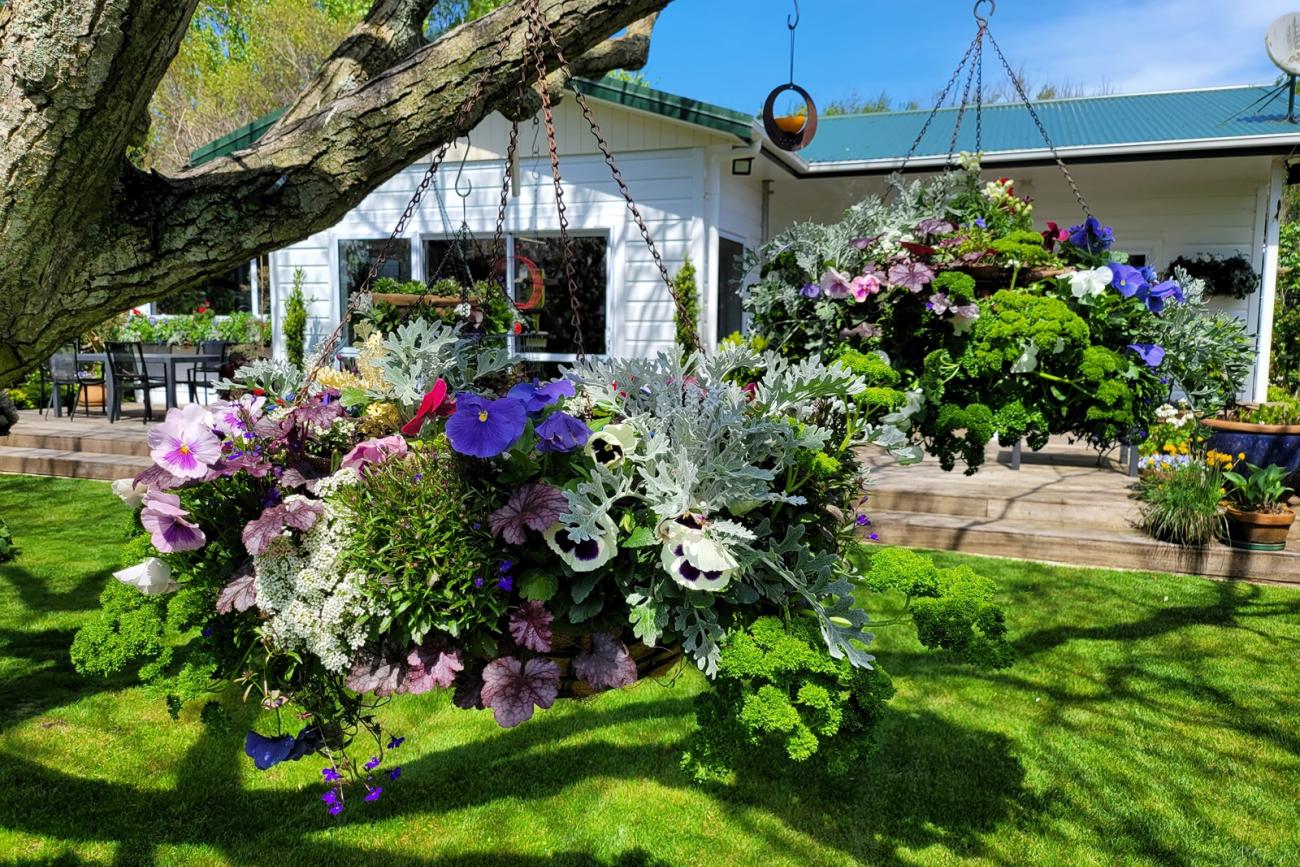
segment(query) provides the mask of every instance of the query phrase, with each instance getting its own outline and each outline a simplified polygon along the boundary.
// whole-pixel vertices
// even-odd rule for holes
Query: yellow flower
[[[328,388],[335,388],[341,391],[346,388],[361,386],[361,381],[351,372],[338,370],[331,367],[322,367],[317,373],[316,379],[319,384]]]
[[[367,406],[361,419],[361,427],[368,436],[382,436],[396,431],[401,422],[397,405],[390,402],[376,402]]]
[[[1244,460],[1246,459],[1246,455],[1244,452],[1240,452],[1237,457],[1238,460]]]

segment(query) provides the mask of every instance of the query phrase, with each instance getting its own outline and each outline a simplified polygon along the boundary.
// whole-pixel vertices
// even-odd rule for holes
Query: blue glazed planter
[[[1207,443],[1208,448],[1236,457],[1244,452],[1246,462],[1262,467],[1276,464],[1287,468],[1290,472],[1287,484],[1300,491],[1300,425],[1264,425],[1208,419],[1202,423],[1214,431]]]

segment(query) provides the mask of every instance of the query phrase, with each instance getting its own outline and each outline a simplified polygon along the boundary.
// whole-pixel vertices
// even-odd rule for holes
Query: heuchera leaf
[[[256,577],[250,568],[246,568],[241,572],[220,591],[216,603],[216,609],[219,614],[227,614],[234,611],[243,613],[256,604]]]
[[[519,593],[522,598],[528,600],[547,601],[555,595],[559,588],[558,579],[548,571],[533,570],[526,573],[516,584]]]
[[[423,645],[412,648],[406,658],[407,668],[405,678],[400,690],[414,694],[422,694],[430,691],[435,687],[446,688],[452,686],[457,674],[465,668],[457,649],[446,647],[441,640],[426,639]]]
[[[544,532],[563,514],[568,511],[568,502],[560,490],[544,482],[522,485],[511,495],[506,504],[492,513],[488,519],[492,534],[501,536],[509,544],[523,545],[527,538],[525,528],[530,528],[538,532]]]
[[[323,503],[304,500],[291,500],[284,503],[276,504],[265,509],[260,517],[248,523],[241,534],[246,548],[253,555],[261,555],[287,525],[304,532],[312,527],[323,511]]]
[[[401,691],[406,665],[402,657],[392,653],[392,648],[387,646],[383,648],[366,647],[360,651],[345,681],[345,686],[358,693],[372,693],[378,696],[391,696]]]
[[[509,728],[531,719],[534,712],[534,707],[549,708],[558,696],[560,674],[558,666],[550,659],[536,658],[523,661],[513,657],[504,657],[492,661],[484,669],[481,699],[484,706],[492,708],[496,722],[503,727]]]
[[[552,635],[550,626],[554,617],[540,601],[526,601],[511,613],[509,620],[509,630],[516,643],[522,647],[541,653],[550,652],[552,645]]]
[[[578,655],[573,662],[574,673],[596,690],[606,690],[630,685],[637,680],[637,668],[625,645],[608,633],[598,632],[593,634],[591,650]]]
[[[484,708],[481,695],[483,684],[482,668],[473,663],[470,668],[462,672],[456,680],[453,696],[453,703],[456,707],[467,710]]]

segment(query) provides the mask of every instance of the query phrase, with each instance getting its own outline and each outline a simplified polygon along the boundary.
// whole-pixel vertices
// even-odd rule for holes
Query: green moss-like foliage
[[[1089,345],[1090,334],[1087,323],[1064,302],[1052,297],[1002,290],[992,296],[986,313],[982,313],[974,328],[973,338],[962,358],[963,367],[975,376],[994,376],[1007,373],[1024,352],[1027,340],[1036,347],[1040,359],[1051,355],[1076,356]]]
[[[754,750],[779,751],[794,763],[815,762],[825,771],[840,776],[858,766],[876,747],[875,732],[886,704],[895,691],[888,674],[881,668],[862,669],[828,656],[814,623],[800,619],[788,624],[774,617],[764,617],[730,635],[724,649],[714,689],[696,698],[698,728],[682,760],[683,767],[699,781],[726,779],[744,755]]]
[[[20,552],[13,539],[11,530],[8,525],[2,517],[0,517],[0,563],[7,562],[13,560],[18,556]]]
[[[976,289],[976,282],[974,278],[966,273],[958,271],[946,271],[939,274],[931,283],[931,288],[936,292],[942,293],[951,298],[969,299],[973,297]]]
[[[884,548],[871,550],[868,567],[864,570],[865,584],[871,591],[901,593],[906,597],[919,640],[926,647],[951,651],[965,662],[982,667],[1003,668],[1011,664],[1015,652],[1005,637],[1007,632],[1003,610],[993,602],[997,587],[992,580],[979,575],[968,566],[938,569],[928,557],[905,549]]]
[[[950,472],[955,466],[956,459],[959,455],[967,466],[967,474],[972,474],[984,461],[985,447],[995,434],[994,414],[986,404],[972,403],[964,406],[953,404],[944,404],[940,406],[934,421],[927,430],[933,452],[938,458],[943,469]]]
[[[854,373],[864,378],[867,388],[856,397],[857,404],[867,413],[867,419],[874,420],[901,407],[906,399],[905,393],[896,387],[900,381],[900,375],[879,353],[871,352],[864,353],[846,346],[840,350],[837,360]]]
[[[1020,400],[1013,400],[994,411],[994,422],[1000,445],[1007,447],[1024,438],[1033,450],[1038,450],[1045,446],[1050,435],[1050,428],[1048,420],[1042,412],[1036,409],[1026,407]]]
[[[997,258],[1023,266],[1039,265],[1052,260],[1054,255],[1044,247],[1043,238],[1040,234],[1032,231],[1014,231],[992,242],[990,248],[996,251]]]

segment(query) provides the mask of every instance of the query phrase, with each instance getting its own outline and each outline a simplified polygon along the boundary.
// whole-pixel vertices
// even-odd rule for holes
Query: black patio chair
[[[82,369],[78,346],[74,343],[51,356],[47,362],[49,383],[51,383],[51,391],[48,407],[43,405],[42,414],[46,408],[53,408],[55,390],[67,387],[71,396],[68,414],[70,420],[74,417],[77,405],[90,386],[104,384],[104,378]],[[85,403],[86,417],[90,415],[89,399]]]
[[[190,402],[197,402],[197,389],[204,388],[205,396],[209,390],[215,389],[222,376],[222,369],[226,361],[228,346],[226,340],[201,341],[198,347],[199,355],[219,355],[219,360],[199,362],[193,365],[188,372],[186,383]]]
[[[121,406],[123,394],[126,389],[141,391],[145,409],[144,424],[152,420],[151,389],[166,386],[166,376],[150,374],[144,359],[141,343],[120,343],[112,342],[106,344],[106,354],[114,386],[114,397],[109,414],[110,423],[121,418]]]

